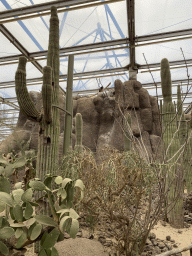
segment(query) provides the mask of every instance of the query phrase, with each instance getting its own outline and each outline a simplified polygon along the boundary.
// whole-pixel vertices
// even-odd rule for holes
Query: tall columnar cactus
[[[131,131],[132,133],[131,128],[131,114],[127,113],[126,115],[125,113],[124,120],[124,151],[130,151],[131,147]]]
[[[170,72],[169,63],[167,59],[162,59],[161,64],[161,81],[163,98],[162,117],[163,138],[164,144],[164,148],[166,168],[168,172],[167,187],[169,190],[167,203],[172,205],[173,208],[173,204],[178,196],[178,199],[173,209],[168,208],[168,218],[171,224],[178,227],[182,227],[183,223],[183,202],[181,194],[181,190],[183,186],[181,176],[182,169],[181,171],[180,165],[176,165],[175,162],[178,156],[176,153],[180,147],[180,143],[178,134],[177,129],[177,125],[176,110],[174,105],[172,101],[171,73]]]
[[[42,113],[38,111],[29,96],[26,85],[26,64],[27,60],[24,56],[19,59],[19,64],[15,79],[16,87],[16,92],[18,100],[21,110],[27,117],[29,119],[33,121],[39,122],[40,126],[39,136],[38,141],[38,151],[37,160],[36,177],[44,180],[46,174],[55,174],[58,166],[58,158],[60,126],[59,117],[59,109],[52,106],[59,106],[59,37],[59,21],[57,13],[57,9],[53,6],[51,9],[50,30],[49,37],[49,43],[47,61],[47,66],[43,70],[43,85],[42,89],[43,109]],[[35,247],[35,251],[38,252],[40,246],[38,242],[37,242]],[[48,206],[42,211],[49,214]],[[36,196],[39,197],[43,195],[40,191]]]
[[[185,152],[183,156],[183,166],[185,173],[186,189],[187,187],[187,189],[189,193],[192,189],[192,181],[191,162],[191,155],[192,151],[191,144],[191,139],[189,138],[190,134],[190,128],[188,123],[185,119],[183,111],[183,106],[181,96],[181,92],[180,85],[178,85],[177,88],[177,105],[178,119],[179,119],[178,123],[180,124],[179,129],[179,137],[181,145],[184,145],[188,140],[188,142],[185,148]]]
[[[65,108],[66,112],[65,119],[64,136],[63,149],[63,155],[66,155],[70,149],[71,143],[72,122],[73,112],[73,101],[72,97],[73,85],[73,75],[74,59],[74,55],[69,55],[68,64],[67,84],[66,95],[66,104]]]
[[[168,60],[165,58],[161,60],[161,81],[162,91],[164,103],[167,102],[172,102],[172,91],[171,84],[172,84],[171,80],[171,76],[169,64]]]
[[[41,113],[36,108],[33,102],[29,96],[26,85],[26,65],[27,59],[24,57],[20,57],[19,61],[19,65],[16,74],[15,78],[16,88],[16,92],[21,111],[32,121],[39,122],[40,126],[38,146],[38,150],[37,165],[36,176],[42,180],[44,179],[47,173],[55,174],[58,162],[59,135],[60,133],[59,112],[58,108],[53,107],[53,105],[59,105],[59,20],[57,14],[57,9],[52,6],[51,11],[50,27],[49,40],[48,55],[47,60],[47,66],[43,70],[43,84],[42,88],[43,110]]]
[[[77,113],[76,116],[75,128],[76,132],[76,139],[75,150],[77,150],[77,152],[80,152],[78,153],[82,152],[83,149],[82,144],[82,138],[83,128],[83,124],[82,115],[79,113]]]

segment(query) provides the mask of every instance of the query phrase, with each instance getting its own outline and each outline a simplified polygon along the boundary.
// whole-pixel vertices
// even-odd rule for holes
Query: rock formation
[[[150,96],[147,90],[143,88],[140,82],[132,80],[123,83],[119,80],[116,80],[114,86],[114,90],[109,93],[101,92],[95,95],[83,96],[75,96],[73,100],[73,116],[75,117],[76,113],[81,113],[83,121],[83,136],[82,141],[83,145],[95,153],[98,158],[101,153],[103,148],[108,147],[113,147],[120,151],[124,151],[125,117],[127,114],[131,114],[131,136],[133,139],[131,142],[132,147],[139,151],[140,155],[149,161],[151,161],[159,158],[160,154],[161,134],[161,128],[159,114],[159,110],[156,98],[152,96]],[[0,144],[0,153],[7,153],[11,150],[19,151],[19,144],[29,142],[29,148],[37,150],[37,145],[39,133],[39,124],[28,120],[20,110],[17,127],[13,133]],[[39,111],[42,109],[42,98],[41,93],[35,92],[29,92],[30,96]],[[64,112],[60,109],[60,157],[62,152],[64,125]],[[65,98],[61,91],[59,100],[61,109],[65,107]],[[75,144],[75,126],[73,126],[72,141],[73,148]]]

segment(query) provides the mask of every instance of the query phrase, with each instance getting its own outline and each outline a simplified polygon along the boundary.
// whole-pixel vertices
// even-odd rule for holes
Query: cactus
[[[44,66],[43,72],[44,76],[43,77],[42,96],[43,102],[44,115],[44,119],[46,123],[50,124],[52,120],[52,71],[51,67],[46,66],[45,68]]]
[[[165,58],[161,60],[161,81],[162,91],[164,102],[164,103],[167,102],[172,102],[172,96],[171,79],[171,75],[170,71],[169,64],[168,60]]]
[[[66,155],[70,148],[71,144],[71,138],[72,126],[73,108],[73,101],[72,97],[73,85],[73,73],[74,59],[74,55],[69,55],[68,66],[67,82],[66,99],[66,103],[65,110],[66,108],[65,123],[64,134],[63,151],[63,155]]]
[[[28,118],[29,119],[33,121],[40,122],[42,118],[41,114],[39,112],[35,107],[33,102],[30,97],[27,90],[26,83],[26,65],[27,61],[26,57],[23,57],[23,56],[19,58],[19,62],[18,69],[17,69],[15,77],[16,93],[19,104],[21,110]]]
[[[76,139],[75,150],[77,150],[77,152],[81,153],[83,149],[82,144],[82,138],[83,128],[83,124],[82,115],[79,113],[77,113],[76,116],[75,126],[76,132]]]
[[[51,8],[50,30],[47,63],[48,66],[44,67],[43,72],[43,84],[42,89],[43,109],[43,113],[40,113],[36,108],[29,96],[26,85],[26,65],[27,59],[24,57],[20,57],[19,61],[19,65],[17,70],[15,79],[16,87],[16,91],[18,102],[20,106],[22,112],[26,115],[28,119],[39,122],[40,126],[38,149],[37,168],[36,172],[36,176],[42,180],[44,179],[47,173],[55,174],[58,162],[58,156],[59,138],[60,130],[59,115],[59,111],[56,107],[52,109],[52,104],[59,105],[59,21],[57,15],[57,9],[54,7]]]
[[[190,133],[190,128],[188,123],[185,119],[183,111],[181,96],[181,92],[180,85],[178,85],[177,88],[177,110],[178,118],[180,122],[179,133],[179,137],[181,145],[183,145],[187,140]],[[187,145],[186,144],[186,149],[183,158],[184,163],[183,166],[185,171],[185,175],[186,187],[189,193],[192,189],[192,182],[191,163],[191,139],[189,139],[189,141]]]
[[[59,105],[59,21],[57,15],[57,9],[54,7],[51,8],[50,30],[49,39],[48,58],[47,62],[48,66],[44,67],[43,72],[43,84],[42,91],[43,107],[43,111],[41,112],[37,110],[32,100],[30,99],[26,85],[26,67],[27,59],[24,57],[20,57],[19,62],[18,68],[16,72],[15,80],[17,97],[21,110],[27,117],[27,118],[40,124],[40,128],[38,142],[38,149],[36,171],[36,177],[43,181],[44,181],[46,174],[51,174],[55,176],[58,165],[59,136],[60,132],[59,111],[57,107],[52,109],[52,105]],[[43,213],[50,214],[50,210],[47,206],[43,209]],[[40,247],[39,241],[35,245],[35,251],[38,252]],[[39,192],[35,195],[36,199],[42,196],[42,192]]]
[[[124,151],[130,151],[131,147],[131,133],[130,135],[131,127],[130,129],[131,125],[131,116],[128,112],[126,115],[125,113],[124,120]]]
[[[183,184],[181,176],[182,176],[182,170],[180,165],[174,164],[178,156],[173,157],[180,147],[180,143],[178,134],[177,129],[177,125],[176,110],[174,105],[172,102],[171,74],[170,72],[169,63],[167,59],[162,59],[161,64],[161,80],[163,99],[164,100],[162,108],[162,117],[163,137],[165,152],[166,152],[165,157],[165,163],[167,163],[168,178],[167,181],[167,189],[169,189],[167,201],[167,205],[174,203],[177,197],[177,200],[173,209],[168,207],[168,218],[170,223],[177,227],[183,227],[183,202],[181,192],[183,188]],[[169,163],[166,162],[169,160]]]

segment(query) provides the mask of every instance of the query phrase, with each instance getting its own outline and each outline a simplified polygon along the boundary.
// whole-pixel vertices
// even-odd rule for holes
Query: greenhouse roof
[[[18,59],[22,54],[28,58],[27,69],[27,82],[28,90],[41,90],[42,82],[42,69],[46,64],[46,59],[48,44],[50,9],[52,5],[57,6],[60,23],[60,86],[65,90],[66,84],[68,61],[68,55],[74,54],[74,78],[73,91],[86,93],[98,90],[100,86],[114,86],[114,82],[117,78],[123,81],[129,80],[129,75],[137,73],[137,80],[141,82],[145,88],[149,89],[149,93],[155,96],[158,92],[158,99],[161,99],[160,76],[160,63],[162,58],[167,58],[170,63],[174,100],[176,96],[176,85],[181,84],[183,93],[190,90],[184,101],[184,107],[187,108],[191,104],[190,75],[192,71],[192,53],[191,49],[192,41],[192,1],[186,0],[172,0],[134,0],[65,0],[60,1],[38,0],[1,0],[0,6],[0,99],[7,124],[15,118],[16,122],[19,108],[16,99],[14,78],[18,63]],[[7,135],[9,130],[4,129]]]

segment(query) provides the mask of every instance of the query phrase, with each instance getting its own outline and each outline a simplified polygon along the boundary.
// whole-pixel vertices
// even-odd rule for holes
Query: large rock
[[[56,243],[55,247],[57,250],[59,254],[59,256],[108,256],[108,253],[104,251],[104,249],[103,245],[99,242],[95,240],[92,240],[84,238],[80,238],[72,239],[71,238],[69,239]]]

